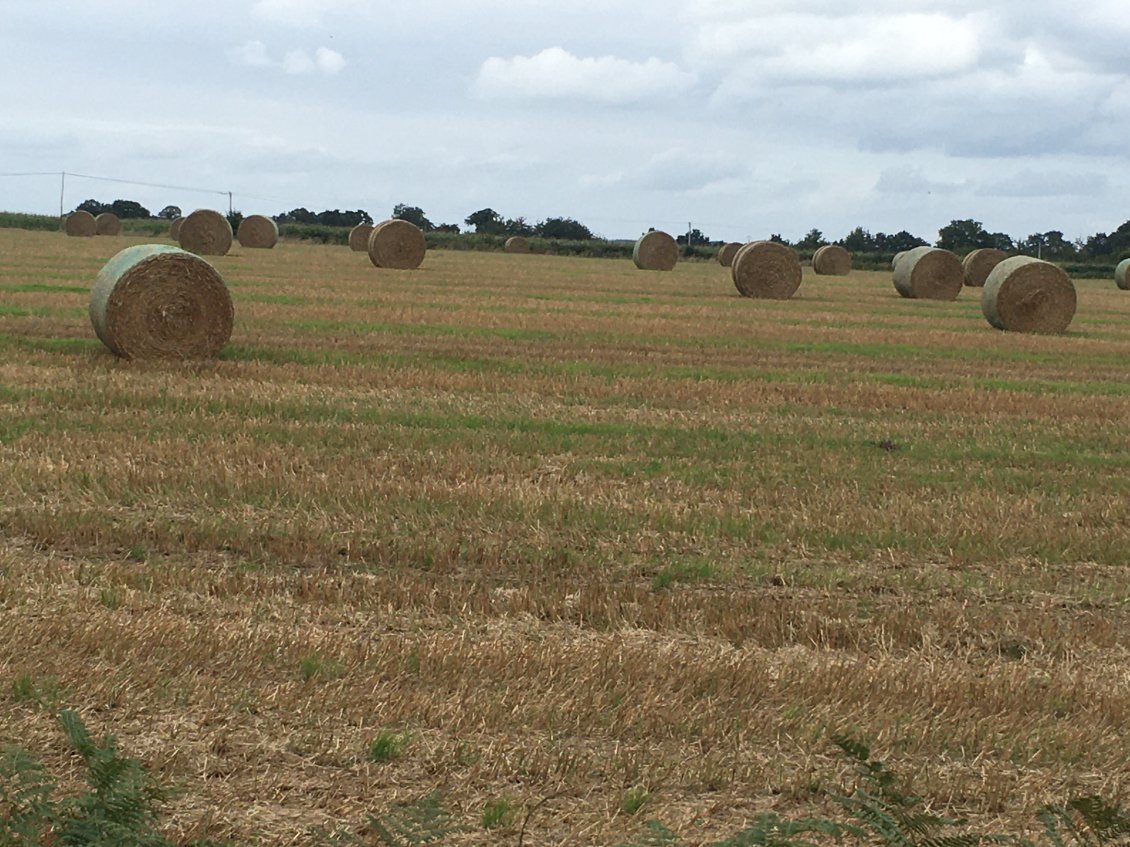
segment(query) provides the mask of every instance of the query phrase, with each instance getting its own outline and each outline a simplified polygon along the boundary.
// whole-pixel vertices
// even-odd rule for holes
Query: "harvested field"
[[[515,843],[527,808],[526,845],[605,845],[640,839],[645,818],[659,818],[689,845],[727,838],[764,808],[791,815],[826,809],[851,770],[833,751],[830,734],[851,731],[939,809],[957,808],[985,827],[1030,827],[1041,803],[1088,791],[1119,797],[1130,785],[1130,578],[1130,443],[1130,300],[1107,280],[1078,281],[1078,313],[1065,335],[1001,333],[986,325],[975,288],[948,302],[899,298],[887,273],[853,271],[851,285],[807,270],[794,300],[746,299],[714,262],[681,262],[668,274],[640,274],[631,261],[435,251],[416,273],[382,275],[345,249],[283,242],[274,249],[212,258],[236,303],[233,338],[215,362],[120,361],[90,331],[90,285],[108,257],[105,240],[0,229],[0,745],[20,744],[70,781],[76,773],[51,714],[69,706],[163,780],[180,786],[165,815],[171,838],[314,846],[317,827],[360,826],[367,814],[436,791],[467,831],[450,844]],[[375,763],[365,751],[383,729],[408,735],[400,755]],[[485,802],[504,798],[518,813],[487,835],[479,824]],[[631,816],[620,802],[637,785],[649,792],[643,811]]]

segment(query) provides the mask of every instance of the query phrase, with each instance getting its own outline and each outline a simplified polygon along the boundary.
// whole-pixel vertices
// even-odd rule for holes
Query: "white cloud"
[[[238,47],[232,48],[227,51],[228,59],[236,64],[251,67],[267,67],[272,64],[265,44],[257,40],[251,40]]]
[[[478,96],[489,99],[568,99],[615,103],[660,99],[686,91],[695,85],[696,77],[673,64],[653,57],[643,62],[634,62],[611,56],[596,58],[580,58],[559,47],[552,47],[532,56],[517,56],[507,59],[493,57],[484,62],[473,85],[473,91]]]
[[[309,52],[303,49],[292,49],[285,54],[282,59],[277,61],[271,58],[268,48],[262,41],[252,40],[240,46],[227,50],[228,59],[236,64],[248,67],[279,69],[293,75],[307,74],[317,71],[327,76],[335,75],[343,69],[346,63],[345,59],[339,52],[323,47],[318,48],[312,58]]]
[[[334,75],[340,72],[344,67],[346,62],[343,56],[336,51],[323,47],[321,47],[316,50],[314,57],[314,62],[320,71],[327,75]]]

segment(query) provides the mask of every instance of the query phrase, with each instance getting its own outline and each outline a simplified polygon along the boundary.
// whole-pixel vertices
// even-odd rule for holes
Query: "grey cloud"
[[[1079,196],[1090,197],[1101,196],[1106,193],[1109,183],[1107,175],[1096,173],[1075,173],[1059,171],[1039,171],[1027,169],[996,180],[986,182],[979,186],[976,193],[983,196],[1010,197],[1062,197]]]
[[[949,194],[965,189],[964,183],[957,183],[934,180],[926,176],[921,169],[910,166],[900,166],[883,170],[875,186],[877,192],[889,194]]]

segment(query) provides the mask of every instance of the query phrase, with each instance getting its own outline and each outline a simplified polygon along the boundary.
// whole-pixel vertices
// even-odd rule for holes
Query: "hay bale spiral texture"
[[[1130,259],[1124,259],[1116,266],[1115,273],[1115,281],[1118,288],[1122,290],[1130,290]]]
[[[530,249],[528,239],[522,236],[511,236],[506,241],[504,245],[505,252],[509,253],[522,254],[529,253]]]
[[[824,245],[813,255],[812,266],[815,273],[821,275],[829,275],[844,276],[850,273],[852,265],[851,253],[840,245]]]
[[[121,222],[115,214],[110,212],[103,212],[95,217],[96,235],[102,235],[115,236],[121,234]]]
[[[955,254],[947,250],[926,246],[907,251],[894,266],[893,283],[901,296],[914,299],[955,300],[964,285],[964,272],[961,262]]]
[[[368,243],[369,237],[374,227],[372,224],[363,223],[355,226],[350,230],[348,242],[351,250],[357,252],[366,252],[368,248]]]
[[[233,242],[233,235],[231,225],[225,216],[214,210],[201,209],[190,213],[182,222],[178,235],[180,248],[199,255],[207,255],[222,256],[228,254]]]
[[[994,267],[1009,256],[1003,251],[996,248],[978,248],[967,254],[962,261],[965,286],[982,287]]]
[[[277,244],[279,235],[277,223],[271,218],[261,215],[250,215],[242,220],[239,225],[236,236],[241,246],[248,248],[271,249]]]
[[[89,315],[97,336],[114,354],[131,359],[167,358],[176,359],[198,359],[215,357],[230,339],[234,318],[234,309],[229,292],[220,274],[205,260],[196,255],[169,245],[143,244],[124,249],[111,258],[98,274],[91,293]]]
[[[678,262],[678,246],[676,240],[666,232],[652,230],[637,240],[633,250],[633,260],[637,268],[643,270],[668,271],[672,270]]]
[[[723,244],[718,253],[718,261],[724,267],[731,267],[734,259],[738,251],[743,245],[737,242],[731,242]]]
[[[179,239],[179,232],[185,218],[183,216],[179,216],[170,221],[169,238],[175,241]]]
[[[411,222],[399,219],[389,219],[374,227],[369,237],[367,250],[370,260],[376,267],[408,270],[418,268],[424,259],[426,252],[426,242],[423,232]]]
[[[747,297],[771,299],[789,299],[795,294],[801,283],[802,271],[799,256],[793,249],[781,243],[770,241],[754,241],[743,246],[735,255],[731,269],[732,280],[740,293]]]
[[[68,215],[64,222],[64,230],[67,236],[82,237],[91,237],[97,234],[96,218],[90,213],[84,210],[78,210]]]
[[[1064,331],[1072,321],[1077,307],[1077,296],[1075,286],[1064,270],[1052,263],[1026,256],[1017,256],[1002,261],[992,270],[982,290],[982,311],[988,322],[997,329],[1029,333],[1059,333]]]

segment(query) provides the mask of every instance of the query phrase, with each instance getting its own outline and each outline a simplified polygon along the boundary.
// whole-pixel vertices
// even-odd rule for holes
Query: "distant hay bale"
[[[511,236],[506,241],[504,245],[504,249],[506,253],[524,254],[529,252],[530,248],[528,240],[522,236]]]
[[[374,227],[369,237],[367,250],[371,262],[378,267],[392,269],[414,269],[419,267],[426,255],[426,244],[423,232],[415,225],[408,221],[399,219],[389,219]]]
[[[964,285],[973,287],[982,287],[994,267],[1009,256],[1003,251],[996,248],[980,248],[972,251],[965,256],[962,263],[964,274]]]
[[[982,311],[988,322],[997,329],[1029,333],[1059,333],[1064,331],[1073,319],[1077,304],[1076,288],[1066,272],[1052,263],[1026,256],[1017,256],[1002,261],[991,271],[982,290]]]
[[[64,222],[64,230],[67,236],[84,237],[91,237],[97,234],[96,218],[91,213],[84,210],[78,210],[67,216]]]
[[[271,218],[261,215],[251,215],[246,217],[240,222],[236,236],[241,246],[248,248],[256,248],[269,249],[274,247],[278,240],[278,227],[276,222]]]
[[[851,254],[844,247],[837,245],[824,245],[813,255],[812,266],[815,273],[821,275],[832,275],[842,276],[850,274],[852,263]]]
[[[1124,290],[1130,290],[1130,278],[1127,277],[1130,272],[1130,259],[1123,259],[1117,266],[1115,272],[1115,280],[1118,288]]]
[[[374,227],[372,224],[365,223],[361,223],[352,228],[349,234],[349,243],[350,249],[356,252],[366,252],[368,248],[368,243],[369,237]]]
[[[114,213],[108,212],[103,212],[95,217],[96,235],[102,235],[115,236],[121,234],[121,223],[118,217]]]
[[[169,231],[169,238],[175,241],[179,239],[179,232],[185,218],[182,216],[178,216],[171,221]]]
[[[907,251],[894,266],[893,283],[901,296],[914,299],[955,300],[964,285],[964,272],[960,261],[954,253],[938,248],[923,246]]]
[[[652,230],[637,240],[633,250],[633,260],[637,268],[642,270],[669,271],[673,269],[678,261],[679,254],[677,242],[673,237],[662,231]]]
[[[786,245],[771,241],[755,241],[742,246],[734,257],[731,267],[731,276],[736,287],[743,296],[756,298],[779,299],[790,299],[800,286],[802,275],[800,260],[796,252]]]
[[[738,251],[743,245],[737,242],[731,242],[723,245],[719,251],[717,259],[723,267],[731,267],[734,258]]]
[[[892,269],[897,265],[901,258],[905,256],[908,251],[900,251],[895,254],[892,259],[891,264]]]
[[[178,240],[181,248],[198,255],[222,256],[227,254],[232,246],[233,236],[230,224],[225,216],[214,210],[201,209],[190,213],[182,222],[178,235]]]
[[[215,357],[230,339],[234,316],[232,300],[221,276],[207,261],[194,254],[169,245],[143,244],[124,249],[111,258],[98,274],[91,293],[89,315],[97,336],[114,354],[131,359],[165,358],[194,359]]]

